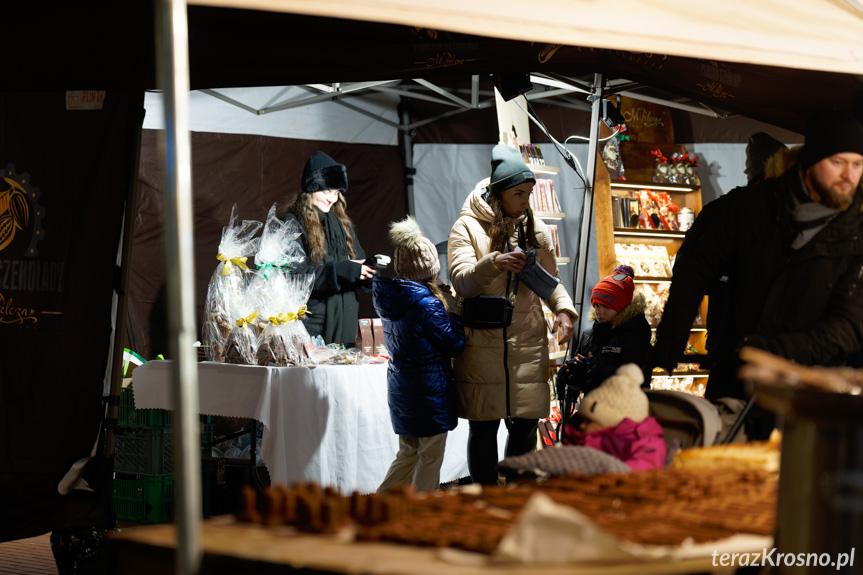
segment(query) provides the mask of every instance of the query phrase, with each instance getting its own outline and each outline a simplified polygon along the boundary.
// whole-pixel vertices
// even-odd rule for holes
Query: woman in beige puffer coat
[[[461,403],[460,416],[469,420],[468,465],[474,483],[497,484],[497,431],[501,420],[506,419],[509,432],[506,456],[520,455],[535,449],[537,419],[549,416],[550,405],[547,327],[539,296],[523,283],[519,283],[512,323],[506,330],[506,343],[503,329],[477,329],[466,327],[467,343],[464,353],[455,360],[455,372]],[[524,268],[525,254],[512,251],[518,244],[520,223],[527,239],[521,249],[536,248],[536,262],[554,276],[558,273],[551,237],[545,224],[532,216],[528,201],[536,179],[515,148],[499,144],[492,150],[492,176],[479,183],[467,199],[451,232],[448,243],[449,272],[454,291],[460,299],[484,295],[506,296],[508,271],[512,273],[509,286],[512,291],[516,274]],[[558,284],[546,303],[556,316],[556,327],[559,340],[566,342],[573,336],[572,322],[578,317],[571,300],[562,284]],[[507,369],[509,379],[507,400]]]

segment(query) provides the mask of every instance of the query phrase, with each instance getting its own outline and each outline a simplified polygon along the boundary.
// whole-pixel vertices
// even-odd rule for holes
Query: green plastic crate
[[[134,395],[132,387],[122,387],[120,395],[120,403],[118,417],[118,424],[120,427],[141,428],[161,428],[170,427],[172,423],[172,411],[161,409],[136,409],[134,405]]]
[[[160,523],[170,521],[173,515],[173,475],[163,475],[159,476],[115,476],[113,483],[113,504],[116,515],[120,519],[128,520],[140,523]]]
[[[150,476],[120,475],[116,473],[113,483],[113,507],[118,519],[148,524],[162,523],[172,521],[174,514],[174,475]],[[202,515],[208,518],[211,514],[212,487],[214,480],[213,473],[207,470],[202,470]]]

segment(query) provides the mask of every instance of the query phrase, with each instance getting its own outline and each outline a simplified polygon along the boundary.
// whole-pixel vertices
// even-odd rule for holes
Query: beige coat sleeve
[[[449,269],[450,279],[454,290],[459,297],[468,298],[480,295],[502,272],[494,266],[494,259],[499,252],[484,253],[487,248],[487,240],[484,236],[477,239],[473,237],[467,224],[463,218],[456,222],[451,232],[448,244]],[[483,245],[477,245],[481,241]]]

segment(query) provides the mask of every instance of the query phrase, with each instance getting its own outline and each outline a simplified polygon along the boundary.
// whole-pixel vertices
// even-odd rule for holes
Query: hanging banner
[[[117,274],[115,270],[121,238],[124,208],[134,175],[143,105],[143,92],[3,92],[0,103],[0,329],[0,541],[7,537],[3,529],[24,528],[31,522],[37,532],[42,525],[53,526],[51,516],[66,514],[57,484],[75,462],[90,455],[98,436],[103,408],[101,400],[111,348],[113,300]]]

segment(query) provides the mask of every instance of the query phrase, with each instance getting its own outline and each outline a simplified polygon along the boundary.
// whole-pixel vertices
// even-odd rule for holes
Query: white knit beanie
[[[440,262],[437,249],[433,243],[424,236],[416,220],[410,215],[404,220],[390,224],[389,238],[395,248],[393,258],[395,275],[399,278],[414,281],[425,281],[436,277],[440,269]]]
[[[643,372],[635,363],[629,363],[618,368],[613,376],[609,377],[598,387],[584,396],[580,405],[579,410],[582,416],[599,424],[603,427],[615,427],[627,417],[638,424],[649,416],[648,399],[646,394],[640,387],[644,380]]]

